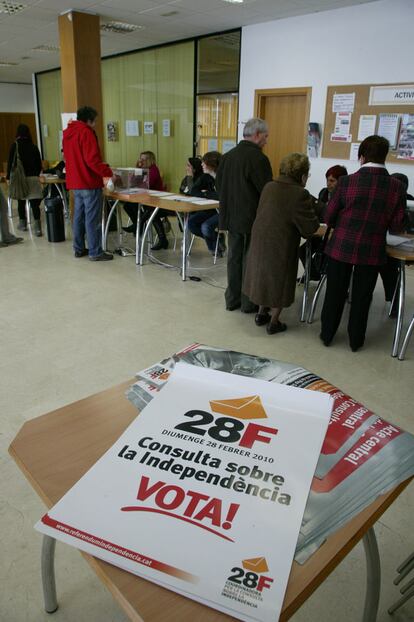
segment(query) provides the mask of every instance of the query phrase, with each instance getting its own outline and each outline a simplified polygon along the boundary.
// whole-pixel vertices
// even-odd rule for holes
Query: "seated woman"
[[[258,206],[256,218],[252,228],[251,241],[247,259],[243,290],[250,300],[259,306],[259,310],[255,317],[255,322],[258,326],[267,325],[267,333],[271,335],[286,330],[286,325],[278,320],[284,307],[288,307],[294,302],[300,237],[309,238],[319,227],[319,213],[323,208],[323,204],[318,202],[305,188],[309,173],[310,163],[306,154],[294,153],[283,158],[280,166],[279,177],[274,181],[267,183],[262,192]]]
[[[202,159],[202,166],[203,174],[195,180],[189,193],[192,196],[218,200],[218,194],[215,187],[215,180],[216,174],[221,158],[221,154],[215,151],[205,153]],[[210,252],[215,255],[218,232],[218,213],[214,210],[204,210],[190,214],[188,225],[191,232],[195,235],[204,239]],[[222,254],[224,248],[219,246],[218,253]]]
[[[151,151],[143,151],[140,155],[136,165],[137,168],[148,168],[149,172],[149,189],[161,191],[165,189],[159,170],[156,164],[155,154]],[[158,236],[158,243],[151,247],[151,250],[158,250],[168,248],[168,241],[165,232],[160,212],[159,211],[153,221],[153,224]],[[124,208],[133,223],[127,227],[123,227],[124,231],[135,234],[136,232],[138,209],[138,205],[134,203],[124,203]],[[145,223],[150,217],[153,211],[150,207],[142,207],[143,211],[141,215],[141,228],[143,229]]]
[[[339,177],[348,174],[346,167],[339,165],[335,165],[326,170],[326,187],[321,190],[318,196],[319,201],[326,205],[329,201],[335,190]],[[315,236],[311,240],[311,253],[312,257],[310,275],[310,280],[319,281],[321,277],[320,264],[319,266],[315,260],[315,253],[317,253],[320,257],[323,251],[324,243],[324,239]],[[306,256],[306,243],[301,245],[299,252],[299,256],[304,268],[305,268]],[[321,219],[323,221],[323,213]]]
[[[183,194],[190,194],[193,186],[197,179],[203,174],[202,163],[201,159],[197,157],[191,157],[187,159],[186,168],[186,175],[183,179],[180,185],[179,192]]]

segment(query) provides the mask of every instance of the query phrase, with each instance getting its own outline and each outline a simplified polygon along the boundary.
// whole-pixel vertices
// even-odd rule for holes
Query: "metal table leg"
[[[410,340],[410,338],[414,328],[414,315],[413,315],[402,344],[398,358],[400,361],[404,360],[407,347]]]
[[[366,557],[367,571],[366,593],[363,617],[363,622],[376,622],[378,610],[380,594],[380,589],[381,573],[379,552],[375,532],[372,526],[366,533],[363,538],[364,549]]]
[[[182,280],[185,281],[186,279],[187,264],[188,258],[187,254],[188,236],[188,226],[189,214],[188,212],[184,214],[183,221],[183,232],[182,255]]]
[[[159,208],[158,207],[153,210],[153,212],[148,220],[144,229],[141,241],[140,259],[140,263],[142,266],[143,262],[143,258],[145,245],[145,241],[150,230],[154,219],[159,210]]]
[[[398,350],[399,344],[403,321],[404,312],[405,290],[405,260],[401,259],[399,262],[399,291],[398,312],[395,329],[392,350],[392,357],[396,357],[398,354]]]
[[[54,557],[56,540],[50,536],[44,535],[43,538],[41,558],[41,570],[44,601],[45,611],[48,613],[54,613],[58,608],[55,579],[54,566]]]
[[[311,242],[309,238],[306,242],[306,248],[305,271],[304,288],[302,300],[302,306],[300,320],[303,323],[306,319],[306,315],[308,299],[309,289],[310,276],[311,264]]]
[[[316,308],[322,288],[326,281],[326,274],[323,274],[320,279],[315,292],[312,300],[311,307],[308,318],[308,322],[310,325],[313,321]]]
[[[103,206],[102,217],[102,247],[103,251],[107,251],[107,239],[109,228],[109,224],[114,211],[117,207],[119,200],[116,200],[112,206],[105,224],[105,205]]]
[[[64,209],[64,214],[66,219],[69,220],[70,218],[69,208],[67,202],[67,197],[64,188],[63,191],[60,184],[54,184],[55,188],[56,188],[61,199],[63,203]]]
[[[137,206],[137,214],[136,235],[136,239],[135,243],[136,247],[135,249],[136,253],[136,265],[140,265],[140,259],[142,242],[141,229],[141,207],[142,207],[139,203]]]

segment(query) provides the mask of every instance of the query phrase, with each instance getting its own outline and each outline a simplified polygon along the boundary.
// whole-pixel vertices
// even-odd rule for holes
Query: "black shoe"
[[[151,250],[155,251],[163,249],[167,249],[169,245],[167,238],[160,238],[157,244],[153,245],[151,248]]]
[[[89,260],[92,261],[108,261],[113,260],[113,256],[111,253],[103,252],[103,253],[95,257],[89,257]]]
[[[14,245],[23,242],[23,238],[21,237],[12,236],[14,237],[10,238],[5,242],[4,243],[5,246]]]
[[[234,311],[235,310],[240,309],[241,305],[239,302],[238,304],[230,305],[226,305],[226,310],[230,311]]]
[[[89,252],[88,249],[84,249],[81,251],[75,251],[74,253],[74,257],[76,258],[80,258],[88,255]]]
[[[128,233],[136,233],[136,225],[132,224],[132,225],[126,227],[122,227],[123,231],[127,232]]]
[[[259,310],[259,306],[257,305],[253,305],[253,306],[245,308],[241,308],[241,312],[244,313],[248,314],[255,313]]]
[[[271,322],[267,325],[266,330],[267,334],[272,335],[278,333],[284,332],[288,329],[286,324],[279,321],[278,320],[276,324]]]
[[[271,318],[270,314],[266,313],[257,313],[255,317],[255,324],[258,326],[263,326],[269,323],[271,319]]]
[[[332,341],[332,340],[325,339],[322,335],[322,332],[319,336],[320,339],[326,347],[329,347]]]

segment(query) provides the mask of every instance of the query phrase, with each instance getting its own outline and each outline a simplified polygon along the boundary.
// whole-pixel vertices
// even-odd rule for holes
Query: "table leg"
[[[316,308],[322,288],[326,281],[326,274],[323,274],[320,279],[313,297],[311,307],[308,318],[308,322],[310,325],[313,321]]]
[[[62,201],[64,208],[64,214],[66,219],[69,220],[70,218],[69,207],[67,203],[67,198],[66,193],[64,189],[62,190],[61,186],[58,184],[54,184]]]
[[[410,340],[410,338],[414,328],[414,315],[410,323],[403,341],[398,358],[400,361],[404,360],[407,347]]]
[[[303,323],[306,319],[306,315],[308,299],[311,264],[311,242],[309,238],[306,242],[306,251],[304,283],[304,288],[302,300],[302,306],[300,320]]]
[[[182,255],[182,280],[185,281],[186,279],[187,264],[188,258],[187,254],[188,234],[188,227],[189,213],[185,213],[183,217],[183,232]]]
[[[121,210],[119,209],[117,204],[116,216],[117,226],[118,237],[118,241],[119,247],[121,247],[123,243],[122,231],[122,219]],[[110,221],[110,219],[108,219],[108,224]]]
[[[375,622],[377,618],[380,594],[380,587],[381,573],[379,552],[375,532],[372,526],[366,533],[363,538],[364,549],[366,557],[367,571],[366,593],[363,617],[363,622]]]
[[[405,260],[400,260],[399,265],[399,291],[398,312],[395,329],[392,350],[392,357],[396,357],[398,354],[398,350],[399,344],[403,321],[404,312],[405,290]]]
[[[137,214],[136,235],[136,239],[135,243],[136,247],[136,265],[140,265],[140,258],[142,241],[142,237],[140,232],[141,230],[141,206],[139,203],[137,206]]]
[[[54,613],[58,608],[55,579],[54,566],[54,557],[56,540],[50,536],[44,535],[43,538],[41,558],[41,570],[44,601],[45,611],[48,613]]]
[[[153,212],[148,220],[143,232],[141,243],[140,259],[140,263],[142,266],[143,262],[143,258],[146,238],[151,228],[154,219],[159,210],[159,208],[158,207],[153,210]]]
[[[109,224],[114,211],[117,207],[119,200],[116,200],[112,206],[105,224],[105,205],[103,206],[102,215],[102,247],[103,251],[107,251],[107,239],[109,228]]]

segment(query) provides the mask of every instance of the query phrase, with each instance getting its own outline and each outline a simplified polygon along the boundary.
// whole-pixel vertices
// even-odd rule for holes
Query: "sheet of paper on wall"
[[[388,140],[390,144],[390,149],[396,149],[400,123],[401,115],[397,113],[381,113],[379,116],[378,135],[382,136]]]
[[[126,120],[125,123],[125,130],[126,136],[139,136],[139,124],[138,120]]]
[[[331,141],[346,142],[351,142],[352,138],[350,131],[352,113],[348,112],[336,112],[334,132],[331,135]]]
[[[335,93],[333,97],[332,112],[336,113],[341,112],[348,112],[352,113],[354,111],[355,99],[355,93]]]
[[[414,114],[403,114],[401,122],[400,131],[398,143],[398,151],[397,156],[399,159],[414,160]]]
[[[350,150],[350,155],[349,159],[352,161],[358,161],[358,152],[360,144],[361,143],[355,142],[357,143],[351,143]]]
[[[362,141],[367,137],[375,134],[376,120],[376,115],[361,115],[359,119],[358,137],[358,141]]]
[[[218,139],[216,138],[211,138],[207,140],[208,151],[217,151],[218,147]]]
[[[62,130],[65,130],[67,127],[69,122],[77,119],[77,115],[76,111],[71,113],[61,113],[62,126]]]
[[[141,413],[107,452],[35,526],[42,532],[160,585],[247,622],[276,622],[279,618],[301,523],[312,479],[331,415],[333,398],[326,394],[178,363],[162,390],[157,392]]]

